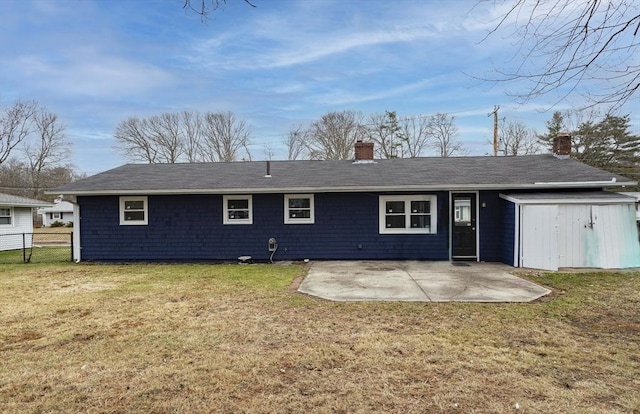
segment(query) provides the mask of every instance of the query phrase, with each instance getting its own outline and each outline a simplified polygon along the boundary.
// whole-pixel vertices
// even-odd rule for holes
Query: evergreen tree
[[[553,147],[553,141],[559,132],[563,132],[564,128],[564,117],[562,113],[557,111],[552,114],[552,119],[546,122],[547,129],[547,133],[543,135],[538,135],[538,139],[541,145],[546,148],[551,152]]]
[[[630,125],[630,119],[628,115],[622,116],[606,115],[600,122],[596,123],[590,121],[582,123],[572,135],[573,154],[575,158],[589,165],[631,178],[636,181],[640,181],[640,136],[634,135],[629,131]]]

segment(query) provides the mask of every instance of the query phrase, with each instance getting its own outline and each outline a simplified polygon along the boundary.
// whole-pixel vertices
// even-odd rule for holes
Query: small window
[[[471,198],[459,198],[454,201],[454,224],[457,226],[469,226],[471,222]]]
[[[120,225],[148,225],[148,202],[146,196],[140,196],[138,197],[120,197]]]
[[[389,234],[422,233],[427,234],[436,233],[436,213],[437,197],[434,195],[415,195],[403,196],[380,196],[380,225],[379,232],[382,234]]]
[[[223,222],[225,224],[253,224],[252,215],[252,195],[239,195],[237,196],[223,196],[224,211]]]
[[[61,213],[59,212],[54,212],[52,215],[52,219],[56,220],[57,218],[57,220],[61,219]]]
[[[12,220],[12,208],[8,207],[0,207],[0,225],[12,225],[13,221]]]
[[[313,194],[293,194],[293,195],[284,195],[284,220],[285,224],[314,224],[314,198]]]

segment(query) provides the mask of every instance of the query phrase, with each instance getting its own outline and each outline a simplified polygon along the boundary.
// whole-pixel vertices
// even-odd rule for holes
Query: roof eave
[[[524,184],[463,184],[441,185],[415,185],[393,186],[363,186],[288,187],[252,188],[180,189],[155,189],[151,190],[141,189],[113,190],[90,190],[46,191],[47,194],[62,193],[66,195],[83,196],[114,195],[137,195],[141,194],[156,195],[197,194],[249,194],[272,193],[312,193],[335,192],[371,192],[426,191],[449,191],[482,190],[555,189],[619,187],[632,186],[638,183],[634,181],[626,181],[622,182],[612,181],[584,181],[580,182],[540,182]]]
[[[1,203],[0,201],[0,205],[13,207],[28,208],[35,208],[50,207],[51,205],[52,204],[46,203],[39,204],[31,203]]]

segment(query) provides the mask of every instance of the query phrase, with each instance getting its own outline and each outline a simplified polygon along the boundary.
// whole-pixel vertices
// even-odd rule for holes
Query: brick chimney
[[[374,157],[374,144],[370,142],[363,142],[359,139],[355,144],[355,161],[373,161]]]
[[[560,132],[553,140],[553,155],[557,158],[562,159],[566,159],[570,158],[571,152],[571,137],[568,133],[564,132]]]

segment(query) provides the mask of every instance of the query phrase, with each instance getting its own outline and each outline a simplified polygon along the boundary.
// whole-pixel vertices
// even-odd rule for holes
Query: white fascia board
[[[7,204],[0,203],[1,206],[13,207],[28,208],[41,208],[53,206],[49,203],[44,203],[44,202],[40,204],[36,203],[5,203]]]
[[[86,196],[113,195],[169,195],[192,194],[249,194],[272,193],[315,193],[338,192],[388,192],[427,191],[454,191],[487,190],[505,190],[534,189],[541,190],[545,188],[553,189],[570,188],[602,188],[606,182],[606,186],[618,186],[635,185],[635,182],[621,182],[613,183],[608,181],[603,182],[559,183],[549,183],[549,187],[545,187],[539,183],[514,185],[510,184],[490,184],[446,185],[428,185],[366,186],[303,187],[242,188],[193,189],[119,190],[73,190],[64,192],[64,195]],[[60,191],[46,192],[59,195]]]
[[[534,205],[557,204],[596,204],[600,205],[611,204],[633,204],[636,202],[632,198],[624,197],[613,197],[604,199],[602,198],[561,198],[521,199],[516,196],[512,196],[501,194],[498,196],[501,198],[519,205]],[[526,194],[522,195],[526,197]]]

